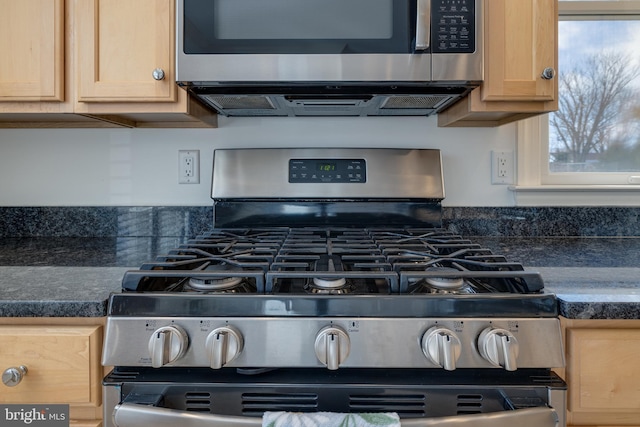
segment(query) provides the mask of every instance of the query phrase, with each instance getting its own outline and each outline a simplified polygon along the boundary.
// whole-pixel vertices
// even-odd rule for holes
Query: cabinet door
[[[485,26],[484,83],[454,105],[438,115],[438,126],[497,126],[556,110],[558,106],[558,91],[557,76],[547,80],[542,77],[543,72],[547,67],[557,71],[557,21],[558,9],[557,0],[489,0],[484,2]]]
[[[640,351],[640,329],[625,329],[567,328],[567,380],[569,389],[568,396],[569,423],[575,425],[640,425],[640,367],[637,362]]]
[[[16,386],[10,387],[0,384],[0,403],[54,403],[70,404],[72,408],[72,419],[74,415],[74,405],[97,407],[101,405],[100,377],[101,373],[100,358],[101,326],[0,326],[0,369],[3,373],[8,368],[23,366],[27,367],[27,373]]]
[[[558,11],[557,0],[491,0],[484,3],[486,8],[485,67],[485,79],[482,88],[482,101],[551,101],[557,98],[557,87],[556,78],[546,79],[541,76],[547,67],[557,71],[557,19]]]
[[[83,102],[171,102],[177,100],[177,87],[175,83],[175,68],[174,64],[175,0],[76,0],[76,26],[75,37],[78,53],[77,57],[78,101]],[[160,80],[154,79],[154,70],[163,70],[164,78]]]
[[[64,101],[64,0],[0,0],[0,101]]]

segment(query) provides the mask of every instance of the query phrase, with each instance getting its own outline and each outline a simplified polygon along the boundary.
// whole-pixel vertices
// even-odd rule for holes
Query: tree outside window
[[[559,27],[559,110],[549,117],[549,172],[629,172],[640,171],[640,48],[640,20],[581,20],[561,21]]]

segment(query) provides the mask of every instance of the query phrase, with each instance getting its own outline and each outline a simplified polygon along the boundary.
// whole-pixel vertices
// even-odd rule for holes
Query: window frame
[[[517,122],[517,148],[518,162],[517,185],[509,188],[515,193],[517,205],[537,205],[541,204],[562,205],[583,205],[581,204],[640,206],[640,170],[636,173],[622,172],[576,172],[549,172],[549,115],[546,114]],[[581,20],[609,18],[616,19],[640,19],[640,0],[610,1],[586,1],[559,1],[559,13],[562,20]]]

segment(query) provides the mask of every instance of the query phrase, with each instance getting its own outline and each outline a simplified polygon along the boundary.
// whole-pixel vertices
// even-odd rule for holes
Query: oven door
[[[337,371],[296,369],[260,370],[223,370],[170,368],[156,369],[117,368],[104,381],[104,427],[184,426],[189,427],[248,427],[261,426],[264,412],[308,412],[373,413],[394,412],[400,415],[402,427],[512,427],[565,427],[566,385],[558,376],[545,370],[507,373],[493,370],[476,370],[470,371],[343,369]]]
[[[186,427],[262,427],[262,418],[227,416],[184,412],[176,410],[124,403],[115,408],[113,414],[114,425],[118,427],[173,427],[177,426]],[[560,419],[555,409],[544,407],[531,408],[476,415],[465,415],[424,419],[401,419],[401,427],[512,427],[516,425],[520,427],[559,427]]]

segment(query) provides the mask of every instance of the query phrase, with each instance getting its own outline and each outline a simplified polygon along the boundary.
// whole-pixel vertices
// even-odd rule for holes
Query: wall
[[[0,129],[0,206],[206,206],[211,204],[210,194],[211,161],[214,148],[246,147],[331,146],[421,148],[438,148],[442,150],[446,197],[443,206],[514,206],[513,195],[505,186],[491,184],[491,150],[515,150],[516,126],[512,125],[486,129],[478,128],[446,129],[437,127],[435,117],[343,118],[221,118],[217,129]],[[200,149],[201,184],[177,185],[178,149]]]

